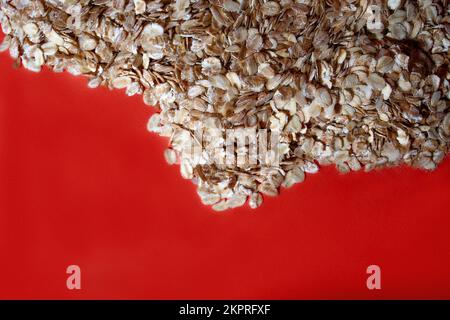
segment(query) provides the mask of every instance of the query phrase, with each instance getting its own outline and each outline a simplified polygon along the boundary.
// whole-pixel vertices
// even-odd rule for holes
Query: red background
[[[165,164],[163,154],[167,141],[146,131],[146,123],[153,109],[144,105],[139,96],[128,98],[123,92],[87,88],[86,79],[45,71],[37,74],[12,68],[12,59],[4,52],[0,57],[0,298],[62,298],[189,299],[244,298],[248,299],[383,298],[450,298],[450,211],[449,206],[450,162],[448,157],[435,172],[430,173],[408,168],[397,168],[365,173],[338,174],[334,168],[324,168],[316,175],[308,175],[305,183],[283,191],[280,197],[266,200],[260,209],[253,211],[246,207],[218,214],[201,204],[191,182],[181,179],[177,167]],[[382,273],[382,290],[369,291],[366,287],[366,267],[372,264],[380,265]],[[72,264],[80,265],[82,272],[82,289],[71,291],[66,288],[66,267]]]

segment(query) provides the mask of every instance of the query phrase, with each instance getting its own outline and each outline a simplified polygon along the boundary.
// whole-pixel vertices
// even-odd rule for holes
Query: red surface
[[[408,168],[398,168],[368,173],[338,174],[334,168],[323,168],[319,174],[308,176],[306,182],[283,192],[280,197],[266,200],[262,208],[255,211],[244,208],[217,214],[200,204],[193,185],[179,176],[178,167],[166,165],[162,155],[167,141],[146,131],[146,122],[153,109],[145,106],[138,97],[127,98],[123,92],[86,88],[86,79],[45,71],[36,75],[23,69],[14,70],[9,55],[2,53],[0,60],[0,298],[156,298],[160,299],[231,298],[271,299],[330,298],[450,298],[450,211],[449,207],[450,163],[448,157],[436,172],[429,173]],[[366,288],[366,267],[372,264],[380,265],[382,272],[382,290],[372,292]],[[66,267],[72,264],[80,265],[82,272],[82,289],[71,291],[66,288]]]

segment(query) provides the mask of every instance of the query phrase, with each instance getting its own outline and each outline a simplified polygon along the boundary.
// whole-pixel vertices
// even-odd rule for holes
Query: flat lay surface
[[[192,183],[180,177],[178,166],[167,166],[163,154],[168,141],[146,131],[147,120],[155,110],[143,104],[140,97],[127,97],[121,90],[88,89],[86,79],[65,73],[57,74],[45,69],[40,73],[12,68],[13,61],[6,53],[1,53],[0,61],[0,298],[36,299],[40,298],[75,299],[81,298],[168,299],[227,299],[402,298],[450,298],[450,212],[448,203],[450,188],[450,163],[448,156],[434,173],[403,167],[377,171],[340,174],[332,167],[322,167],[318,175],[308,175],[304,183],[282,191],[278,198],[266,198],[263,207],[251,211],[248,206],[219,213],[201,204]],[[82,290],[68,290],[66,286],[66,267],[74,264],[81,267]],[[382,274],[382,290],[368,290],[366,268],[373,264],[380,266]]]

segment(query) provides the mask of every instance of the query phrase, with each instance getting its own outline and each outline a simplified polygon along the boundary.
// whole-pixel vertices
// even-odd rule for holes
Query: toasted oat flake
[[[144,0],[134,0],[135,10],[136,15],[138,15],[143,14],[146,10],[146,4]]]
[[[164,156],[167,163],[171,165],[175,164],[177,160],[177,155],[175,150],[171,149],[166,149],[164,152]]]
[[[278,2],[274,1],[270,1],[266,2],[262,5],[261,10],[263,14],[263,15],[270,16],[276,16],[280,11],[280,6]]]
[[[235,12],[239,12],[240,10],[240,5],[237,1],[229,0],[224,0],[223,3],[223,7],[226,11]]]

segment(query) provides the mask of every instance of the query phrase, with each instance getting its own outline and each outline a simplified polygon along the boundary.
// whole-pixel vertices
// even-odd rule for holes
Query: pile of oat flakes
[[[0,0],[0,19],[5,38],[0,50],[9,50],[16,64],[37,72],[45,65],[57,72],[65,70],[75,75],[89,76],[89,87],[105,86],[125,90],[128,95],[142,94],[145,103],[159,109],[149,121],[148,129],[170,138],[170,148],[164,153],[169,163],[179,163],[182,176],[195,182],[202,202],[220,211],[247,203],[254,209],[262,204],[262,195],[276,196],[280,189],[303,181],[305,173],[316,173],[320,164],[334,164],[342,172],[406,164],[432,171],[450,150],[450,97],[449,82],[450,8],[447,0],[359,0],[207,0]],[[239,167],[213,164],[194,165],[183,155],[184,145],[201,128],[224,129],[245,127],[277,130],[281,132],[279,165]],[[204,156],[208,157],[208,146],[204,146]]]

